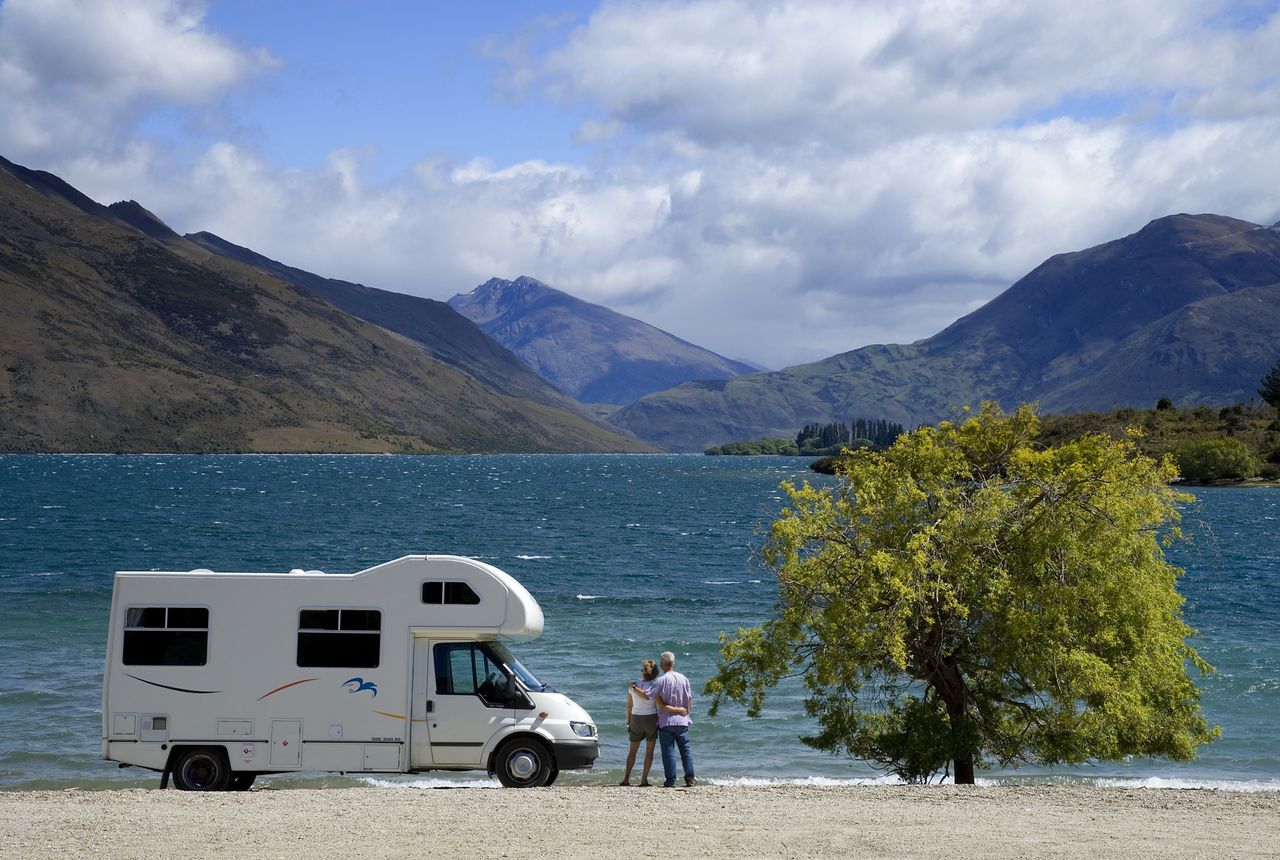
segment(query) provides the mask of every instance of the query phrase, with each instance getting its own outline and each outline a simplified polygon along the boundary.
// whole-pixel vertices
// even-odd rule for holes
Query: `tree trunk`
[[[953,770],[954,780],[957,785],[975,785],[975,774],[974,753],[972,748],[971,728],[968,724],[966,686],[963,676],[955,666],[945,662],[939,666],[936,678],[937,682],[936,688],[947,709],[953,742]]]

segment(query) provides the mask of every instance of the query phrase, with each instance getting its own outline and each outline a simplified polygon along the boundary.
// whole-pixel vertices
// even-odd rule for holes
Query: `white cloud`
[[[244,51],[203,27],[201,6],[179,0],[6,0],[0,7],[0,147],[17,159],[32,154],[55,159],[127,145],[133,122],[150,109],[160,105],[190,107],[208,106],[228,91],[275,64],[267,51]]]
[[[1081,96],[1124,97],[1146,92],[1178,92],[1206,106],[1274,85],[1280,66],[1277,18],[1253,32],[1213,25],[1218,5],[1191,0],[1088,0],[1020,4],[939,0],[906,4],[892,0],[775,3],[746,0],[705,0],[693,3],[614,3],[605,5],[558,50],[549,55],[540,69],[546,91],[559,99],[603,106],[613,119],[651,130],[669,130],[705,145],[794,146],[825,148],[875,145],[914,134],[972,130],[1012,121]]]

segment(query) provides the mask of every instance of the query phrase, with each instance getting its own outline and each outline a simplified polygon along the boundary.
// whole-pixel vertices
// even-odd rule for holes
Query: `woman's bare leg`
[[[641,785],[648,785],[649,781],[649,773],[652,765],[656,743],[655,739],[650,739],[647,743],[642,776]],[[634,759],[634,748],[639,746],[637,741],[633,745],[633,751],[631,759]],[[630,766],[627,773],[630,774]]]
[[[626,771],[623,780],[618,784],[623,785],[629,785],[630,776],[636,760],[640,740],[631,741],[626,763]],[[645,778],[647,781],[648,767],[648,761],[647,759],[645,769]],[[650,747],[648,758],[652,759],[652,744]]]

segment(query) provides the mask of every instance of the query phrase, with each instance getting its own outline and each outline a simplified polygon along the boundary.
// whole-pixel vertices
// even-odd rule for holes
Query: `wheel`
[[[553,766],[551,769],[548,779],[544,784],[544,786],[550,786],[555,782],[558,777],[560,772],[558,768]]]
[[[230,790],[237,791],[247,791],[253,784],[256,777],[256,773],[246,773],[242,772],[233,774],[230,781]]]
[[[225,791],[231,783],[232,773],[224,752],[216,748],[189,748],[180,753],[175,762],[172,773],[176,788],[189,791]]]
[[[495,773],[503,786],[513,788],[540,787],[549,784],[554,768],[551,753],[542,742],[531,738],[519,737],[507,741],[499,749],[495,759]]]

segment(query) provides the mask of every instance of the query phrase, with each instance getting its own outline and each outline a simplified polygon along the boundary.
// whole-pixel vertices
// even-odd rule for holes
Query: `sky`
[[[1050,256],[1125,236],[1166,214],[1211,212],[1269,225],[1280,219],[1280,1],[1138,0],[752,2],[748,0],[439,3],[380,0],[0,0],[0,156],[57,174],[102,203],[134,198],[180,232],[207,230],[292,266],[389,290],[444,300],[490,279],[528,275],[729,356],[775,369],[875,344],[924,339],[987,301]]]

